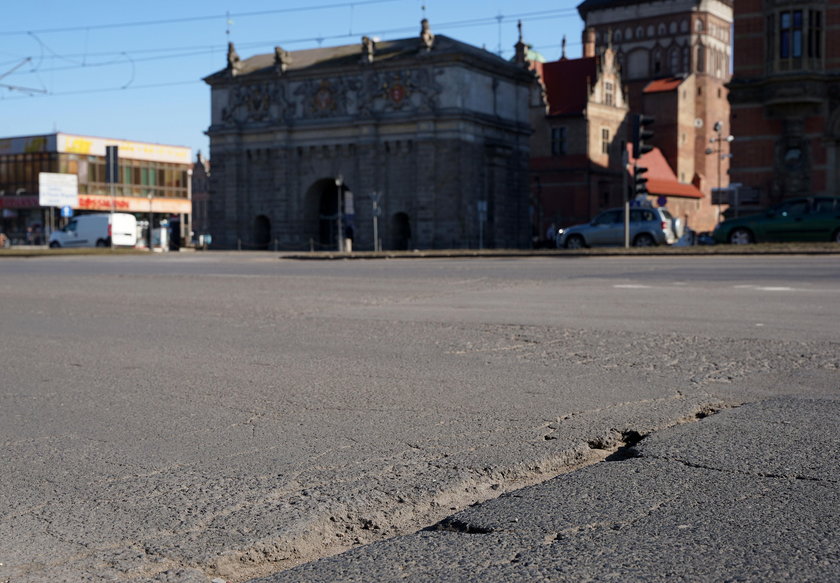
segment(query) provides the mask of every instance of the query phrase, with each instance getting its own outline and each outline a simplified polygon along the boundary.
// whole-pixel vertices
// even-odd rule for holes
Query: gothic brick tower
[[[726,84],[731,76],[731,59],[733,10],[733,0],[674,0],[667,2],[647,0],[586,0],[577,7],[585,25],[583,36],[584,54],[597,54],[610,45],[616,53],[628,91],[631,112],[655,116],[653,144],[660,148],[680,181],[696,185],[704,195],[691,226],[696,230],[706,230],[714,227],[720,208],[712,204],[711,193],[713,188],[728,186],[729,144],[725,139],[730,133],[730,112]]]

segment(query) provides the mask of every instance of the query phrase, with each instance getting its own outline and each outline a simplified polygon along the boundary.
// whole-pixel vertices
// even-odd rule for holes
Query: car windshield
[[[620,214],[621,214],[619,210],[611,210],[600,214],[593,220],[593,224],[596,225],[610,224],[620,222]]]

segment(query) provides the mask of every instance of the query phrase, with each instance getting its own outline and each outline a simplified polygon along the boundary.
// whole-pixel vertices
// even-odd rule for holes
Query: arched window
[[[666,27],[664,23],[659,23],[657,32],[660,37],[665,35],[666,33]]]
[[[696,49],[696,72],[705,72],[705,49],[702,45],[698,45]]]
[[[677,23],[672,21],[669,26],[669,32],[672,36],[673,35],[677,33]]]
[[[626,39],[627,40],[631,40],[633,39],[633,35],[632,28],[628,27],[625,30],[624,35]]]

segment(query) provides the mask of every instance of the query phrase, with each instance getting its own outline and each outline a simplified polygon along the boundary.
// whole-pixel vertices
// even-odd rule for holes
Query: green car
[[[840,243],[840,197],[832,196],[813,196],[791,199],[769,208],[758,214],[725,220],[716,227],[713,233],[713,237],[716,243],[745,244],[760,242],[807,241],[831,241]]]

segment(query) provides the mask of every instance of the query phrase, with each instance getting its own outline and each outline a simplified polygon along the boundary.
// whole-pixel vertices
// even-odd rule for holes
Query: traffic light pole
[[[627,167],[628,163],[628,154],[625,148],[622,154],[622,190],[624,197],[624,247],[629,249],[629,227],[630,205],[628,185]]]
[[[639,160],[647,153],[653,150],[653,146],[647,143],[653,136],[653,132],[645,128],[654,123],[655,119],[651,116],[637,114],[633,116],[632,137],[633,177],[632,193],[635,201],[640,195],[646,198],[649,194],[647,187],[648,180],[644,175],[649,169],[638,165]],[[630,243],[629,222],[629,200],[625,206],[625,247],[629,247]],[[625,180],[627,173],[625,164]]]

